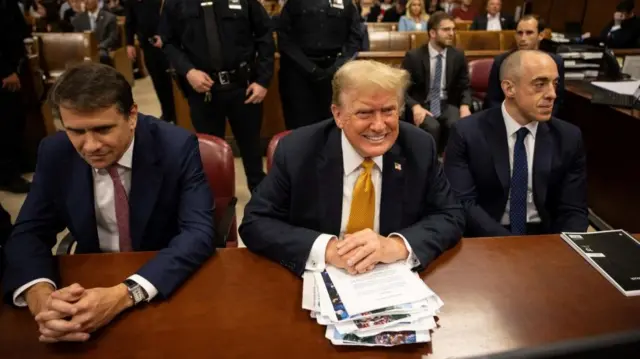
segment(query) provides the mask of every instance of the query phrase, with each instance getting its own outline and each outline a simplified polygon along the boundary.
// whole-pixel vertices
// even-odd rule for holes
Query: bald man
[[[452,129],[446,151],[445,172],[456,195],[466,210],[467,225],[465,237],[522,235],[559,233],[565,231],[584,231],[588,228],[587,212],[585,155],[580,131],[577,127],[552,116],[552,112],[559,78],[556,63],[548,54],[537,50],[521,50],[508,55],[500,69],[501,88],[506,98],[499,107],[479,112],[458,122]]]

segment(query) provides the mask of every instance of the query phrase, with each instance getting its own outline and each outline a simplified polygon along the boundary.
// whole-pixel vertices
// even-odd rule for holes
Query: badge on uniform
[[[242,8],[240,1],[241,0],[229,0],[229,9],[239,10],[243,9]]]
[[[344,9],[343,0],[328,0],[330,1],[330,5],[331,7],[340,9]]]

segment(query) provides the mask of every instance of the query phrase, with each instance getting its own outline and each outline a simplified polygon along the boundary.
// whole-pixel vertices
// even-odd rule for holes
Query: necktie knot
[[[120,177],[117,169],[117,165],[112,165],[107,168],[107,171],[110,176],[112,180],[120,180]]]
[[[529,133],[530,131],[525,127],[521,127],[516,133],[517,137],[517,141],[520,142],[524,141],[524,140]]]
[[[371,173],[372,167],[373,169],[374,164],[373,160],[369,159],[365,159],[362,163],[361,165],[365,171],[367,173]]]

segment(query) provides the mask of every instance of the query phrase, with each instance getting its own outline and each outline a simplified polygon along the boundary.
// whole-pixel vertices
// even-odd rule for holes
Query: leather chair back
[[[411,47],[410,34],[405,32],[387,31],[379,31],[377,32],[373,32],[369,34],[370,51],[408,51]]]
[[[40,67],[44,72],[47,84],[51,84],[65,71],[68,66],[85,61],[98,61],[98,45],[94,35],[90,32],[82,33],[33,33],[38,42],[38,46],[40,63]]]
[[[203,168],[214,196],[215,206],[214,220],[216,224],[220,222],[227,207],[234,197],[236,193],[235,182],[235,170],[233,153],[231,148],[227,142],[217,137],[205,134],[197,134],[201,158],[203,164]],[[233,221],[227,242],[227,247],[237,247],[237,225],[235,217]]]
[[[488,88],[488,85],[490,72],[494,61],[493,58],[487,58],[470,61],[468,64],[468,66],[470,81],[470,87],[472,91],[472,96],[481,100],[485,99]]]
[[[291,132],[291,130],[287,130],[279,133],[273,136],[270,141],[267,148],[267,172],[269,172],[272,166],[273,158],[275,151],[280,140]]]
[[[410,32],[411,48],[412,49],[416,49],[421,47],[429,42],[429,33],[425,31],[417,31],[415,32]]]
[[[469,31],[473,21],[460,21],[455,23],[455,30],[458,31]]]
[[[499,31],[460,31],[455,33],[455,44],[456,48],[466,51],[473,50],[500,50],[500,37],[501,35]]]

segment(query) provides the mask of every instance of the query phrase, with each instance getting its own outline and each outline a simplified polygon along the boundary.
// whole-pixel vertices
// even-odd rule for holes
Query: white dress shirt
[[[91,31],[95,31],[98,14],[100,10],[100,7],[99,7],[93,12],[87,12],[88,16],[89,16],[90,24]]]
[[[517,138],[516,132],[521,128],[525,127],[529,130],[530,134],[525,137],[524,142],[527,155],[528,173],[527,200],[527,209],[526,211],[527,223],[540,223],[541,221],[533,199],[533,187],[532,183],[533,173],[533,166],[535,150],[535,139],[538,125],[538,121],[533,121],[525,126],[523,126],[516,122],[508,113],[503,102],[501,107],[507,133],[508,146],[510,166],[510,177],[513,171],[514,149]],[[502,225],[510,225],[510,192],[509,199],[506,204],[506,208],[501,220]]]
[[[456,4],[452,2],[446,2],[441,4],[443,11],[450,15],[451,15],[454,8],[455,8]]]
[[[442,68],[440,88],[441,88],[441,99],[444,100],[447,98],[446,85],[446,61],[447,51],[446,47],[442,52],[438,52],[429,42],[428,46],[428,50],[430,59],[430,79],[429,83],[432,84],[434,80],[438,55],[442,55]],[[434,86],[430,86],[431,89]]]
[[[94,204],[98,238],[101,250],[105,252],[119,252],[119,238],[116,215],[115,214],[115,195],[112,180],[106,169],[93,169],[94,195]],[[117,170],[126,192],[128,196],[130,192],[134,142],[133,138],[128,148],[117,163]],[[52,280],[44,278],[39,278],[27,283],[19,288],[14,292],[13,299],[16,306],[22,307],[28,305],[22,295],[24,291],[39,282],[45,282],[49,283],[56,288],[55,284]],[[158,292],[156,287],[147,280],[138,274],[134,274],[128,278],[134,281],[144,288],[148,295],[148,301],[154,298]]]
[[[487,31],[500,31],[502,30],[501,25],[501,15],[502,14],[498,13],[494,16],[489,15],[491,14],[487,14],[487,20],[488,18],[487,27]]]
[[[340,240],[344,237],[349,218],[354,187],[357,180],[363,170],[361,166],[364,159],[352,146],[343,132],[341,135],[341,141],[343,156],[344,175],[343,180],[343,192],[342,211],[340,231]],[[325,257],[327,244],[331,239],[336,238],[334,235],[326,234],[321,234],[316,240],[313,245],[306,263],[306,270],[313,271],[322,271],[326,268]],[[383,156],[371,158],[375,164],[371,175],[375,193],[374,232],[379,233],[380,208],[382,181],[382,176]],[[390,236],[396,236],[402,238],[409,253],[407,262],[412,268],[421,264],[418,260],[405,237],[398,233],[391,233]]]

